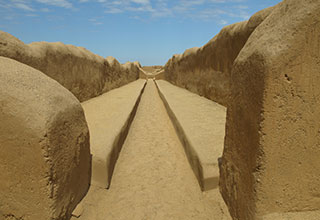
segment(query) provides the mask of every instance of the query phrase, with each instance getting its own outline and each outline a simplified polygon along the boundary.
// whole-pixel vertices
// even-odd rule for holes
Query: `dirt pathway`
[[[209,200],[208,196],[202,193],[185,155],[184,151],[157,91],[156,87],[153,81],[149,80],[144,92],[135,117],[115,168],[114,174],[111,182],[111,186],[109,190],[92,187],[87,197],[84,202],[84,214],[78,219],[85,220],[163,220],[172,219],[176,220],[180,219],[187,220],[215,219],[220,220],[225,218],[219,204]]]

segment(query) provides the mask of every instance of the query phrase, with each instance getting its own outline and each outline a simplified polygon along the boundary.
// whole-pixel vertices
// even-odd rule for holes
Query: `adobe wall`
[[[231,99],[227,112],[227,118],[225,146],[220,168],[220,189],[233,218],[241,220],[261,219],[271,213],[301,213],[308,211],[320,210],[320,112],[320,0],[283,0],[253,33],[235,61],[231,76]]]
[[[83,110],[78,100],[66,89],[58,83],[37,70],[9,58],[0,57],[0,152],[0,219],[49,220],[55,219],[60,220],[69,219],[73,210],[86,193],[89,187],[91,175],[91,159],[89,143],[89,133]]]
[[[186,50],[183,54],[175,55],[167,62],[164,68],[165,69],[164,78],[175,85],[189,90],[221,104],[227,106],[230,93],[230,75],[233,63],[249,37],[254,30],[271,12],[274,8],[267,8],[253,15],[249,20],[227,26],[222,29],[218,35],[217,35],[201,48],[193,48]]]
[[[36,42],[29,44],[25,44],[13,36],[5,32],[0,31],[0,56],[11,58],[28,65],[44,73],[50,77],[56,80],[62,85],[73,93],[80,101],[84,101],[99,95],[110,90],[126,84],[139,78],[140,70],[139,72],[140,63],[133,63],[121,65],[115,58],[104,58],[89,51],[84,48],[71,45],[66,45],[60,42],[53,43],[43,42]]]

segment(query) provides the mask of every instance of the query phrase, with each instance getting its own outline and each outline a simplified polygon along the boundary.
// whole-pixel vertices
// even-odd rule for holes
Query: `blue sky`
[[[0,0],[0,29],[17,37],[25,43],[36,41],[60,42],[84,47],[95,53],[104,57],[113,56],[123,63],[127,61],[138,61],[143,65],[164,65],[173,54],[182,53],[185,49],[197,46],[202,46],[218,33],[223,26],[248,19],[254,13],[264,8],[277,4],[281,0]]]

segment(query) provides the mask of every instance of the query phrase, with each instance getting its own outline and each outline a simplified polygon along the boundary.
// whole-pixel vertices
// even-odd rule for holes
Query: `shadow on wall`
[[[241,51],[234,64],[230,79],[231,91],[231,99],[228,106],[225,145],[220,172],[220,189],[234,219],[244,220],[265,219],[272,219],[272,216],[281,216],[285,219],[304,219],[313,220],[320,219],[320,149],[320,120],[320,58],[320,0],[285,0],[274,8],[272,12],[254,31]],[[319,212],[313,216],[309,211]]]
[[[81,199],[85,196],[89,187],[91,175],[91,158],[89,144],[89,133],[83,110],[78,100],[66,89],[54,80],[46,76],[39,71],[9,58],[0,57],[0,152],[0,219],[48,220],[55,219],[70,219],[72,212]]]
[[[219,34],[209,41],[207,44],[200,48],[193,48],[186,50],[183,54],[175,55],[167,62],[164,68],[164,79],[176,85],[191,91],[214,101],[222,105],[227,106],[230,98],[230,76],[233,63],[236,58],[250,36],[257,26],[271,13],[274,8],[272,7],[261,11],[252,16],[249,20],[227,26],[222,29]]]
[[[164,78],[170,82],[228,107],[225,142],[223,156],[219,162],[220,166],[220,190],[233,218],[241,220],[253,220],[257,219],[268,220],[276,216],[283,219],[304,219],[313,220],[320,219],[320,149],[320,121],[320,89],[318,85],[320,81],[320,0],[285,0],[278,5],[261,11],[252,16],[249,20],[224,27],[219,34],[201,48],[192,48],[187,50],[181,55],[174,55],[165,66]]]
[[[66,45],[60,42],[55,43],[41,42],[36,42],[29,44],[25,44],[10,34],[0,31],[0,56],[11,58],[39,70],[57,81],[62,85],[73,93],[80,101],[84,101],[99,95],[110,90],[126,84],[139,78],[140,70],[140,65],[138,62],[128,63],[121,65],[115,58],[111,57],[104,58],[94,54],[84,48],[71,45]]]
[[[285,0],[277,6],[258,12],[247,21],[225,27],[218,35],[202,48],[188,50],[182,55],[177,55],[170,59],[165,67],[164,76],[168,81],[197,93],[228,107],[225,142],[223,156],[220,162],[220,190],[233,218],[241,220],[270,219],[274,216],[298,216],[302,219],[319,219],[320,214],[313,218],[309,216],[311,211],[320,211],[320,134],[320,87],[320,0]],[[0,184],[0,201],[7,201],[1,204],[0,215],[18,218],[29,215],[31,219],[62,219],[70,217],[72,210],[88,190],[90,179],[90,155],[88,130],[80,103],[68,91],[53,80],[43,75],[41,71],[59,82],[72,92],[79,100],[83,101],[138,78],[141,70],[138,63],[120,65],[114,58],[109,57],[105,59],[93,54],[82,48],[56,43],[34,43],[26,45],[7,33],[0,32],[0,55],[10,57],[23,63],[0,56],[0,80],[2,84],[0,88],[0,152],[6,152],[0,155],[0,179],[6,179],[6,185]]]

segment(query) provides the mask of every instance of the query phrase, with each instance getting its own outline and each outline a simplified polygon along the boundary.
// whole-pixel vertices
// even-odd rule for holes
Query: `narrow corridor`
[[[208,197],[200,189],[199,185],[186,157],[184,150],[178,138],[155,85],[153,81],[149,79],[143,94],[134,119],[116,165],[109,190],[93,187],[92,186],[84,202],[84,211],[79,220],[152,220],[156,219],[160,220],[175,219],[188,220],[215,219],[219,220],[224,219],[223,211],[212,203]]]

